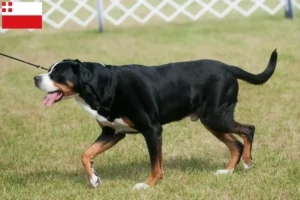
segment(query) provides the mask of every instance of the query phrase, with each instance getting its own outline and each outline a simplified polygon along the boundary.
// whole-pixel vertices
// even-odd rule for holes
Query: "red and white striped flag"
[[[2,28],[5,29],[41,29],[42,27],[42,2],[2,2]]]

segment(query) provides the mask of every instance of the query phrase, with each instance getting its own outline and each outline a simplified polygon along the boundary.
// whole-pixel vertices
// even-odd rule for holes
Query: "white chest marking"
[[[85,110],[94,118],[103,126],[107,126],[112,128],[115,129],[116,133],[121,132],[135,132],[138,131],[128,126],[121,118],[117,118],[112,122],[109,121],[104,117],[100,115],[99,115],[97,111],[92,109],[81,97],[77,96],[76,95],[75,100],[78,104],[81,107]]]

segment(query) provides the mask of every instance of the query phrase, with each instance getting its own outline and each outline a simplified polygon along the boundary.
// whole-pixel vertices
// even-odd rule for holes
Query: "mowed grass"
[[[97,137],[102,131],[94,120],[71,100],[61,102],[51,107],[45,107],[42,103],[45,93],[35,88],[32,77],[44,71],[1,57],[0,60],[0,199],[299,199],[300,195],[300,79],[300,45],[300,23],[284,19],[281,15],[219,20],[201,20],[197,22],[123,27],[107,27],[105,34],[99,34],[96,29],[55,30],[47,29],[42,31],[26,32],[11,31],[0,35],[1,51],[20,58],[48,67],[54,63],[65,58],[77,58],[83,61],[96,61],[109,64],[123,64],[136,63],[150,65],[205,58],[215,59],[239,66],[252,73],[260,73],[266,66],[271,52],[277,47],[279,55],[277,68],[274,75],[265,85],[256,86],[240,81],[239,101],[235,114],[237,121],[256,125],[256,130],[253,151],[254,167],[246,172],[240,163],[233,175],[214,176],[215,171],[224,167],[230,158],[229,149],[203,127],[200,122],[191,122],[187,119],[164,126],[163,141],[163,151],[165,178],[148,190],[133,191],[132,187],[137,183],[146,180],[150,172],[148,152],[142,135],[129,135],[117,145],[94,159],[94,166],[104,183],[96,190],[90,186],[81,163],[81,154]]]

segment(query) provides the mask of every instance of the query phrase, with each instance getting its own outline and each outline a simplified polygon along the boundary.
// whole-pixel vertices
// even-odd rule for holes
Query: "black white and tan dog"
[[[77,60],[64,60],[56,63],[50,68],[48,73],[33,77],[36,87],[48,93],[44,100],[44,104],[48,106],[67,98],[74,98],[78,104],[95,118],[102,129],[102,133],[96,140],[82,155],[82,162],[91,183],[94,187],[100,186],[101,180],[94,172],[92,159],[113,146],[124,138],[126,134],[135,133],[140,133],[144,136],[149,152],[152,171],[148,179],[143,183],[136,184],[134,188],[145,188],[155,184],[158,180],[163,178],[162,159],[162,125],[188,117],[195,122],[201,122],[210,132],[227,146],[231,153],[231,159],[225,168],[216,172],[218,174],[232,173],[241,157],[246,170],[252,166],[252,159],[251,152],[255,126],[239,123],[234,120],[234,109],[237,102],[238,88],[239,90],[237,78],[256,85],[265,83],[272,75],[275,69],[277,61],[277,53],[275,49],[271,56],[267,67],[262,73],[255,75],[245,71],[243,69],[214,60],[201,60],[173,63],[157,66],[148,67],[134,64],[121,66],[109,65],[90,62],[81,62]],[[243,140],[243,145],[233,134],[240,136]]]

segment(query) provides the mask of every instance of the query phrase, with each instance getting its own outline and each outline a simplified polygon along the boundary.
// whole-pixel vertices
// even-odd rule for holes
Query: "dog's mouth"
[[[47,106],[50,106],[59,101],[63,98],[64,94],[63,92],[58,90],[59,91],[50,92],[46,95],[43,101],[43,104]]]

